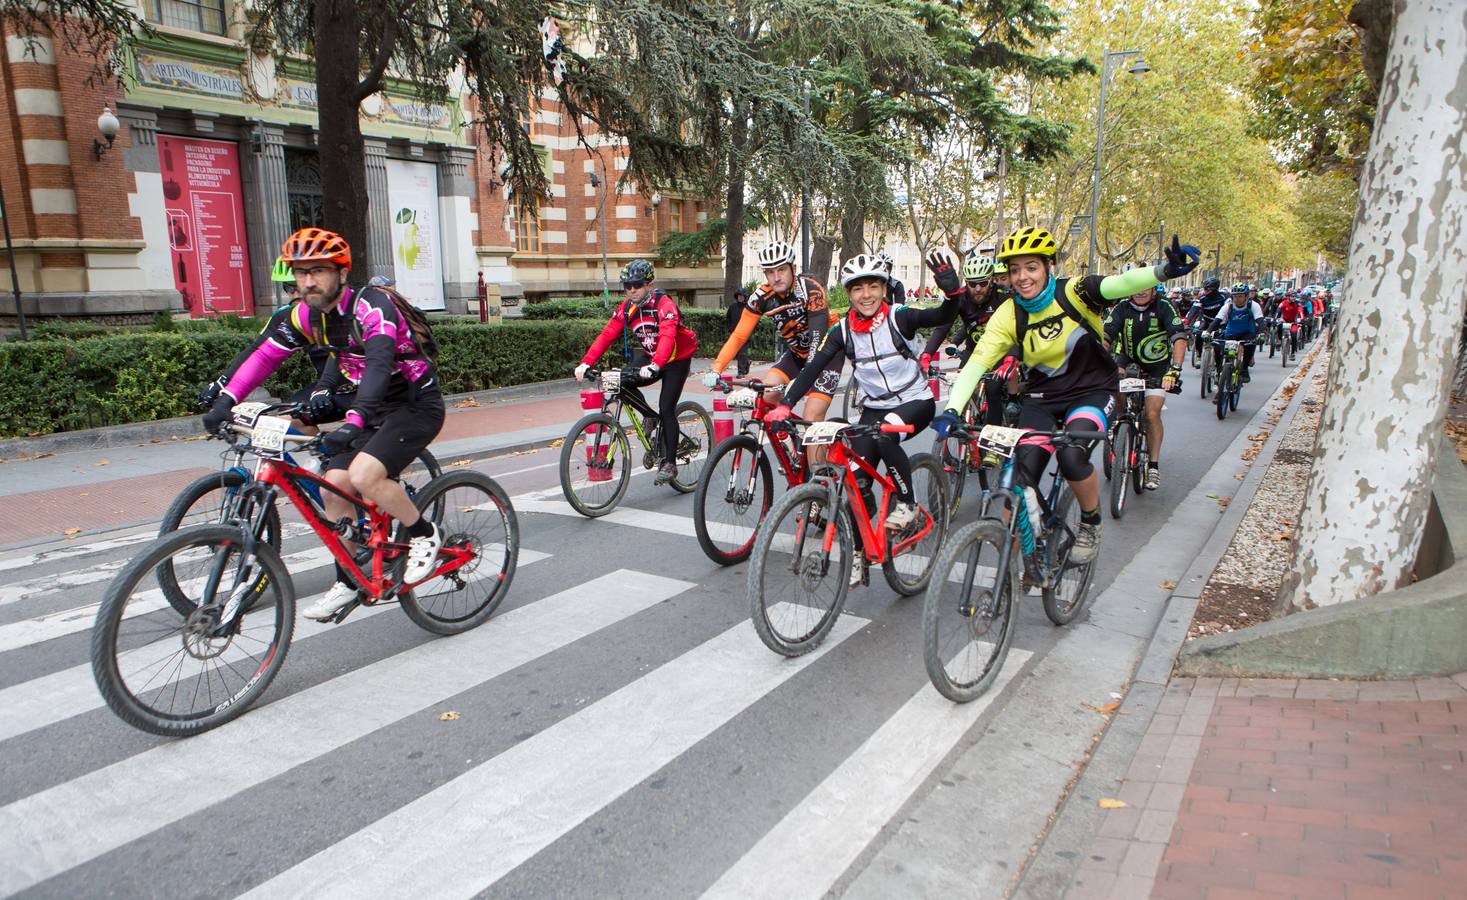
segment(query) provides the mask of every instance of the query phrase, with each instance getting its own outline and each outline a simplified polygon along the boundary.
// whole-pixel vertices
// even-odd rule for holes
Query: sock
[[[339,563],[335,563],[336,577],[336,582],[349,585],[354,584],[354,580]]]
[[[1155,471],[1159,470],[1159,461],[1155,460],[1148,460],[1148,469]]]
[[[1101,524],[1101,515],[1098,507],[1094,510],[1081,512],[1081,523],[1091,525],[1097,525]]]
[[[424,517],[420,517],[418,521],[406,527],[406,530],[410,537],[420,538],[432,536],[433,531],[433,527],[431,522]]]

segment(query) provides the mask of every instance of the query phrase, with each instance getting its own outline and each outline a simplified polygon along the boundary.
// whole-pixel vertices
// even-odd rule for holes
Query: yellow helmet
[[[1030,226],[1006,237],[997,255],[999,260],[1006,260],[1014,257],[1028,255],[1038,255],[1053,259],[1057,253],[1057,245],[1051,233],[1044,229]]]
[[[1008,275],[1008,268],[1005,262],[1001,259],[994,262],[992,272],[993,275]]]

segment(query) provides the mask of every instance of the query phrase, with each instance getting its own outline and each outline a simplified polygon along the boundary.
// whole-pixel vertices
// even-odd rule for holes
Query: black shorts
[[[446,412],[441,392],[434,390],[419,395],[414,402],[386,406],[376,427],[364,431],[349,451],[333,456],[327,466],[327,470],[347,468],[358,453],[366,453],[383,464],[389,476],[396,477],[436,438],[442,427]]]
[[[844,362],[844,356],[838,356],[825,366],[808,393],[821,395],[828,399],[833,397],[839,390],[840,377]],[[787,349],[773,365],[770,373],[772,380],[788,384],[793,382],[803,369],[805,363]]]

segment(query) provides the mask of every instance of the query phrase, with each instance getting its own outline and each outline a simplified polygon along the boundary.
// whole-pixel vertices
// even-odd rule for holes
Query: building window
[[[307,227],[324,227],[324,197],[321,181],[318,153],[287,148],[285,152],[288,210],[291,231]]]
[[[170,27],[224,36],[226,29],[225,0],[146,0],[146,17],[149,21]]]
[[[516,211],[516,247],[519,252],[536,253],[541,252],[540,228],[538,208],[526,209],[522,208]]]
[[[683,208],[684,204],[681,200],[673,199],[670,203],[670,232],[675,233],[684,232]]]

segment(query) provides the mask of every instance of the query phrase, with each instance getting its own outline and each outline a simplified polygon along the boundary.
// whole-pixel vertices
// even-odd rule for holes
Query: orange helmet
[[[297,262],[326,261],[336,264],[347,270],[351,269],[351,255],[349,246],[345,240],[336,233],[313,227],[306,227],[292,234],[282,245],[281,258],[289,265]]]

